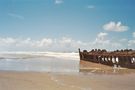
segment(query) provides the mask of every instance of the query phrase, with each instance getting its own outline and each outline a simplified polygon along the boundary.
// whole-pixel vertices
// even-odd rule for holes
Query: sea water
[[[79,72],[79,62],[80,62],[78,53],[62,53],[46,52],[28,52],[30,53],[26,52],[7,52],[5,53],[0,53],[0,70],[19,71],[29,71],[50,72]]]

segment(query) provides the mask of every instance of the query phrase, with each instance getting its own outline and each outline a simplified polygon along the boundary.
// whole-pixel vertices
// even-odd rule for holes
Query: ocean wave
[[[71,52],[73,53],[69,53],[55,52],[0,52],[0,59],[24,59],[35,58],[39,58],[44,57],[44,58],[48,57],[57,58],[65,59],[74,60],[79,60],[79,54],[77,53]]]

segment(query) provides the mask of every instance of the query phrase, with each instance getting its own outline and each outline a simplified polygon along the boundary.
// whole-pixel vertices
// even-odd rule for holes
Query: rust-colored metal
[[[79,49],[80,60],[84,60],[96,63],[99,63],[111,66],[117,65],[115,66],[120,67],[118,66],[122,67],[135,69],[135,50],[130,49],[120,50],[112,51],[108,51],[104,49],[102,50],[98,49],[94,49],[88,52],[89,51],[85,50],[82,51]]]

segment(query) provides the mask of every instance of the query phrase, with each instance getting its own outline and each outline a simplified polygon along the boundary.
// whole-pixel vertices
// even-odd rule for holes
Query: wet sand
[[[29,72],[16,72],[0,71],[0,90],[134,90],[135,88],[135,75],[134,73],[130,74],[119,75],[103,74],[85,73],[79,72],[81,73],[53,73]]]
[[[135,69],[129,69],[120,67],[118,68],[114,68],[113,66],[109,66],[101,64],[90,62],[82,60],[80,62],[80,72],[89,72],[99,74],[121,74],[119,75],[126,74],[135,73]]]
[[[134,90],[135,88],[135,70],[125,69],[117,69],[116,68],[115,73],[113,68],[105,65],[98,64],[85,61],[81,61],[80,64],[80,72],[78,73],[58,73],[32,72],[24,72],[6,71],[0,71],[0,90]]]

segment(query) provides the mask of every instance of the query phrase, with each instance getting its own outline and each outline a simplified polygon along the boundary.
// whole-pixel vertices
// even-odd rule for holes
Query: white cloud
[[[135,32],[133,32],[133,36],[135,39]]]
[[[108,35],[108,33],[100,32],[97,36],[100,38],[102,38]]]
[[[65,1],[62,0],[55,0],[55,4],[61,4]]]
[[[90,9],[94,9],[96,7],[93,5],[88,5],[87,8]]]
[[[19,19],[23,20],[24,18],[24,17],[18,14],[12,13],[8,13],[9,16]]]
[[[51,38],[45,38],[38,40],[34,40],[30,38],[23,39],[19,38],[13,38],[9,37],[5,38],[0,38],[0,51],[62,51],[66,52],[73,51],[78,51],[78,48],[90,50],[94,48],[113,50],[118,49],[122,49],[127,48],[127,44],[129,49],[130,48],[135,49],[135,40],[129,40],[129,41],[125,39],[115,40],[113,40],[109,39],[109,35],[108,33],[100,32],[97,36],[94,41],[82,42],[84,41],[77,40],[71,39],[73,38],[63,37],[58,39],[54,38],[55,39]]]
[[[98,34],[96,40],[94,42],[96,45],[97,43],[102,44],[109,43],[109,39],[108,41],[106,38],[108,34],[106,33],[101,32],[101,33]]]
[[[133,32],[132,35],[133,35],[133,39],[129,40],[128,39],[128,44],[127,48],[130,48],[135,49],[135,32]]]
[[[11,44],[16,42],[16,40],[12,38],[0,38],[0,44],[4,43],[9,44],[10,43]]]
[[[118,40],[121,42],[125,42],[129,41],[125,38]]]
[[[116,40],[117,39],[111,39],[109,38],[109,34],[108,33],[100,32],[101,33],[97,34],[97,36],[93,42],[90,43],[92,44],[88,47],[100,49],[114,50],[119,49],[123,49],[127,48],[128,42],[127,38],[126,40],[125,38]],[[135,46],[130,47],[132,46],[128,47],[131,48],[135,48]]]
[[[135,40],[129,40],[128,43],[128,47],[134,47],[135,49]]]
[[[79,48],[87,47],[88,44],[84,42],[76,40],[75,40],[71,38],[64,37],[59,39],[45,38],[38,40],[34,40],[30,38],[23,39],[17,38],[13,38],[9,37],[7,38],[0,38],[0,51],[77,51],[78,47]]]
[[[112,21],[108,23],[104,25],[103,24],[103,29],[107,31],[109,31],[122,32],[126,31],[130,28],[129,27],[121,24],[121,22],[118,22],[116,23]]]
[[[108,46],[110,42],[109,38],[108,40],[107,38],[108,34],[103,32],[100,32],[97,36],[95,40],[95,41],[92,42],[91,47],[94,48],[99,48],[102,49],[107,47],[105,46]]]
[[[81,49],[85,48],[83,49],[90,48],[89,46],[90,46],[89,42],[83,42],[79,40],[75,40],[71,38],[64,37],[58,40],[57,41],[58,46],[59,44],[58,48],[59,47],[66,51],[75,51],[79,48],[83,48]]]
[[[39,41],[37,42],[39,42],[38,46],[40,47],[47,46],[51,46],[53,44],[53,40],[51,39],[45,38]]]

